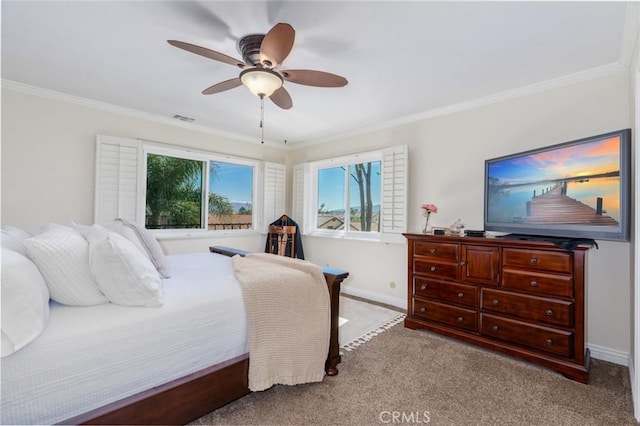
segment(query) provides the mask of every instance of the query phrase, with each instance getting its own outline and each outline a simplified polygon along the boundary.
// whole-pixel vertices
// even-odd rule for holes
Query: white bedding
[[[173,277],[163,280],[165,305],[159,308],[129,307],[112,304],[87,307],[61,306],[52,301],[49,322],[43,334],[23,349],[1,360],[1,419],[3,424],[49,424],[56,423],[247,352],[247,320],[240,286],[235,278],[230,258],[210,253],[191,253],[167,256]]]

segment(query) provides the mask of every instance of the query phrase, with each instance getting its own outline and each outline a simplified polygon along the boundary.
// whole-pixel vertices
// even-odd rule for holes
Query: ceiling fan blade
[[[342,87],[348,84],[348,81],[343,77],[338,75],[320,71],[310,70],[279,70],[285,80],[295,83],[304,85],[320,87]]]
[[[239,60],[216,51],[211,50],[206,48],[188,43],[175,40],[168,40],[167,42],[171,45],[182,49],[205,57],[211,59],[221,62],[229,64],[240,68],[244,68],[245,66],[244,62]]]
[[[281,87],[275,91],[270,97],[274,104],[283,109],[290,109],[292,106],[292,100],[289,93],[283,88],[285,87]]]
[[[202,91],[202,94],[207,95],[219,93],[224,91],[229,90],[242,85],[240,78],[233,78],[213,85]]]
[[[283,62],[292,50],[295,38],[295,31],[291,25],[284,23],[279,23],[274,26],[265,36],[261,44],[260,51],[260,60],[263,65],[270,68],[274,68]]]

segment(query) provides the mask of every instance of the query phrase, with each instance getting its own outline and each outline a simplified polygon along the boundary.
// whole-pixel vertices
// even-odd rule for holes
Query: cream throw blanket
[[[241,285],[248,317],[249,335],[249,390],[260,391],[277,384],[291,385],[322,381],[330,340],[330,305],[327,285],[320,267],[307,261],[263,253],[249,253],[246,257],[234,256],[232,260],[236,277]]]

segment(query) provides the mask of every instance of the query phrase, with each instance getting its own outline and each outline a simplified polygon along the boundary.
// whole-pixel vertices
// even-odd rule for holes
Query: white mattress
[[[3,424],[49,424],[56,423],[247,352],[247,323],[241,289],[235,278],[230,258],[210,253],[192,253],[168,256],[172,277],[164,280],[165,306],[158,308],[126,307],[112,304],[89,307],[62,306],[52,302],[50,320],[43,334],[23,349],[1,360],[1,419]]]

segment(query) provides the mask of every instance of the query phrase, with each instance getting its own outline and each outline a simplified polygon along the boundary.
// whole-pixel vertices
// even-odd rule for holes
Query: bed
[[[249,366],[247,338],[247,319],[240,286],[235,278],[230,256],[239,252],[225,248],[206,253],[191,253],[166,256],[173,277],[164,281],[164,306],[160,308],[128,307],[110,303],[88,307],[64,306],[51,301],[48,325],[39,337],[18,352],[2,359],[2,424],[184,424],[248,393],[247,377]],[[328,375],[335,375],[340,358],[337,339],[338,301],[340,283],[348,274],[342,271],[326,270],[324,274],[327,282],[332,310],[330,347],[325,367]]]

